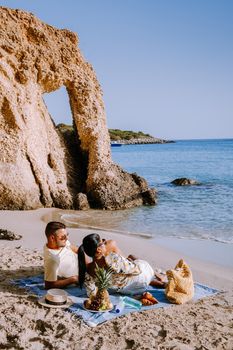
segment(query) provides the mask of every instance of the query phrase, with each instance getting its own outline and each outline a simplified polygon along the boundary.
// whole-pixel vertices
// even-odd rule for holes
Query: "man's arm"
[[[71,277],[63,279],[61,279],[54,281],[46,281],[45,279],[45,289],[58,288],[62,288],[67,286],[71,284],[77,283],[78,281],[78,276],[71,276]]]
[[[78,283],[78,277],[77,275],[68,277],[69,278],[59,279],[58,276],[59,260],[55,259],[51,256],[49,258],[44,260],[44,269],[45,267],[44,275],[45,289],[56,288],[62,288],[74,283]]]

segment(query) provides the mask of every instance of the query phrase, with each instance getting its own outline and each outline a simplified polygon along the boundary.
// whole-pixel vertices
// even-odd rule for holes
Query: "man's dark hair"
[[[66,225],[60,222],[52,221],[48,223],[45,229],[45,233],[47,237],[47,238],[51,235],[55,233],[58,229],[66,229]]]

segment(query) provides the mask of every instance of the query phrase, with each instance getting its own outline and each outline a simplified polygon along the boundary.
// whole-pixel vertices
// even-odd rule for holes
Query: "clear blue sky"
[[[233,0],[65,0],[17,0],[0,1],[1,6],[24,9],[31,12],[45,22],[59,28],[67,28],[78,33],[81,50],[86,60],[92,64],[102,87],[106,110],[108,127],[147,132],[161,138],[174,139],[207,138],[233,138]],[[72,123],[66,92],[62,90],[45,98],[54,122]]]

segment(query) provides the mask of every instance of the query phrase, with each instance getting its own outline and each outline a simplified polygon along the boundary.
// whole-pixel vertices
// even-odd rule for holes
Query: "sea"
[[[122,168],[130,173],[136,173],[146,179],[150,187],[157,188],[158,202],[156,206],[142,206],[126,210],[108,211],[80,212],[76,215],[65,215],[67,220],[75,223],[75,216],[77,221],[85,226],[85,222],[94,227],[105,228],[123,233],[155,238],[166,238],[170,237],[214,241],[229,244],[233,244],[233,139],[211,139],[207,140],[179,140],[174,143],[160,144],[126,145],[119,147],[112,147],[112,157],[115,163],[119,164]],[[189,186],[176,186],[170,183],[175,179],[185,177],[197,180],[201,184]]]

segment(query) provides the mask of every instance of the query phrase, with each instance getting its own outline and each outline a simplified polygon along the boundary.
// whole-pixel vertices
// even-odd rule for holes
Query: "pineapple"
[[[111,285],[112,269],[110,268],[107,269],[99,267],[96,263],[95,276],[95,282],[97,289],[97,291],[95,295],[90,298],[92,299],[87,302],[87,303],[89,307],[87,308],[94,310],[103,311],[111,309],[113,306],[110,300],[108,291],[107,290]]]

